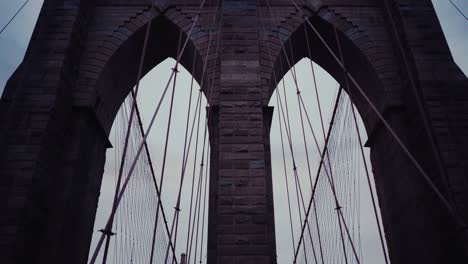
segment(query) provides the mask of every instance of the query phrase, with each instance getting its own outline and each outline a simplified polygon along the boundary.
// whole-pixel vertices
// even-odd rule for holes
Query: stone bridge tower
[[[273,213],[269,134],[272,110],[267,105],[276,83],[289,69],[285,61],[297,62],[304,57],[310,57],[344,85],[343,71],[304,20],[305,15],[336,53],[335,28],[341,42],[346,67],[373,101],[464,220],[468,221],[468,81],[453,60],[430,0],[296,0],[304,14],[296,9],[291,0],[223,0],[220,9],[215,7],[216,1],[207,1],[199,24],[191,36],[186,36],[201,0],[156,0],[156,8],[150,8],[148,0],[45,0],[43,7],[24,61],[9,80],[0,102],[0,263],[86,263],[101,183],[109,132],[118,109],[134,84],[146,25],[153,22],[144,74],[167,57],[175,57],[179,32],[190,40],[181,62],[200,82],[205,58],[209,60],[205,87],[210,87],[210,140],[212,145],[209,222],[208,263],[245,264],[276,264],[275,231]],[[466,227],[456,224],[363,99],[355,95],[354,100],[366,126],[381,210],[392,263],[467,263]],[[210,31],[220,40],[219,49],[207,49]],[[303,31],[307,30],[312,49],[309,55]],[[209,22],[213,16],[220,24],[219,31]],[[193,69],[190,62],[195,52],[198,59]]]

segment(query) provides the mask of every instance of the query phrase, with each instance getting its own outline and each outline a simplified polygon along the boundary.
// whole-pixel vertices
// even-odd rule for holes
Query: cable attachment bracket
[[[115,235],[117,234],[111,231],[112,230],[104,229],[100,229],[99,232],[103,233],[105,236],[110,237]]]

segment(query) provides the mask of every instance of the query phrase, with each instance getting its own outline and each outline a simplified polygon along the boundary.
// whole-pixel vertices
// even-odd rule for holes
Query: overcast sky
[[[9,77],[21,61],[26,48],[42,2],[38,0],[32,0],[0,37],[0,92]],[[173,127],[169,144],[170,148],[167,179],[165,186],[164,202],[168,215],[172,216],[175,203],[175,195],[180,173],[180,158],[182,154],[182,142],[185,120],[185,114],[190,85],[190,74],[183,69],[178,78]],[[278,257],[278,263],[291,263],[292,250],[284,182],[278,120],[275,113],[272,130],[272,152],[275,204]],[[434,0],[433,2],[455,60],[464,72],[468,73],[468,35],[466,31],[468,23],[453,7],[447,0]],[[175,60],[169,59],[156,67],[142,80],[139,101],[146,125],[154,108],[154,102],[158,99]],[[362,204],[360,221],[362,228],[361,240],[363,251],[363,263],[383,263],[374,221],[371,215],[370,206],[367,192],[363,192],[361,200]],[[115,173],[115,148],[109,150],[100,203],[100,208],[96,223],[95,230],[103,227],[108,211],[104,208],[109,206],[113,192]],[[299,84],[312,116],[314,128],[319,131],[320,124],[314,108],[316,103],[310,86],[312,82],[310,74],[310,65],[308,61],[304,60],[297,64]],[[325,117],[330,116],[334,98],[337,90],[337,83],[324,71],[318,68],[318,76]],[[161,162],[164,137],[164,126],[156,126],[149,139],[152,154],[157,163]],[[3,26],[23,2],[18,0],[0,1],[0,26]],[[291,116],[298,117],[298,111],[294,102],[295,94],[293,82],[290,75],[285,78],[288,90],[288,101],[291,105]],[[305,154],[300,141],[294,143],[299,171],[305,172]],[[181,230],[185,229],[186,223],[187,202],[183,202],[181,207],[182,211]],[[167,119],[168,107],[167,102],[160,113],[159,124],[164,124]],[[464,11],[468,14],[468,2],[464,0],[454,0]],[[115,128],[111,134],[111,140],[114,145],[118,144],[117,132]],[[301,138],[300,129],[293,129],[297,133],[294,138]],[[184,194],[189,192],[188,185],[185,185]],[[313,154],[313,161],[317,162],[317,155]],[[196,88],[192,94],[196,96],[198,90]],[[361,178],[358,183],[364,184]],[[315,150],[311,145],[310,151]],[[273,100],[271,105],[276,105]]]

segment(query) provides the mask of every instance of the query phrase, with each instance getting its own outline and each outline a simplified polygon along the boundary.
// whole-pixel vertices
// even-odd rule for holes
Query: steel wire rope
[[[160,108],[162,101],[166,94],[170,84],[175,75],[175,71],[172,71],[172,74],[170,76],[165,88],[152,117],[141,144],[138,146],[137,154],[135,158],[131,164],[128,174],[117,198],[116,206],[112,208],[111,214],[106,225],[106,229],[111,225],[117,207],[121,200],[132,174],[139,156],[142,150],[144,143],[147,139],[149,131],[150,132]],[[96,258],[99,251],[102,245],[104,238],[104,234],[102,234],[100,239],[93,254],[90,264],[95,263]],[[202,8],[206,0],[202,1],[199,12],[191,26],[188,36],[189,36],[190,36],[193,29],[198,20],[201,8]],[[177,58],[175,68],[176,69],[178,65],[184,50],[188,43],[189,37],[187,38],[185,42],[180,53]],[[138,91],[135,91],[136,96]]]
[[[350,235],[349,230],[342,212],[342,206],[339,202],[337,194],[335,185],[335,181],[331,170],[331,166],[329,153],[327,150],[327,158],[330,168],[330,175],[327,177],[330,184],[335,201],[336,205],[336,209],[338,214],[338,218],[342,217],[340,221],[339,219],[340,227],[340,231],[341,233],[342,226],[341,221],[342,221],[354,254],[357,262],[360,263],[354,244]],[[343,244],[343,248],[346,262],[347,262],[346,251],[343,238],[342,236]],[[338,38],[336,28],[335,26],[335,37],[337,42],[339,41]],[[341,51],[341,47],[338,43],[338,47],[340,54],[341,55],[342,55]],[[344,62],[342,61],[342,62],[344,66]]]
[[[302,202],[302,206],[305,214],[305,205],[301,187],[297,171],[296,161],[294,157],[294,151],[292,145],[291,131],[290,124],[289,112],[287,102],[287,98],[285,98],[286,115],[288,121],[285,125],[286,133],[287,135],[293,162],[293,167],[295,182],[296,190],[296,194],[297,198],[300,222],[302,223],[302,219],[301,208],[299,198],[299,192],[300,194],[300,199]],[[266,33],[266,31],[263,20],[264,20],[261,12],[259,12],[262,24],[263,29]],[[308,227],[308,232],[312,242],[312,236],[309,225]],[[283,79],[284,96],[286,97],[285,83]],[[271,17],[276,17],[271,14],[271,9],[269,9]],[[314,251],[314,258],[316,261],[315,252],[315,248]],[[284,52],[284,47],[282,44],[283,50]],[[289,61],[287,65],[290,65]],[[307,264],[307,259],[305,259],[305,260]],[[307,258],[306,254],[304,257]],[[281,104],[281,99],[280,102]]]
[[[286,52],[283,44],[283,51],[285,55],[285,57],[289,67],[292,69],[291,74],[293,78],[299,97],[300,95],[300,91],[298,88],[297,76],[295,72],[295,68],[292,64],[287,57],[287,53]],[[326,172],[328,176],[333,175],[332,173],[330,161],[328,151],[327,152],[327,159],[329,164],[329,168],[330,172],[327,171],[325,166],[325,168]],[[344,239],[342,237],[342,243],[343,249],[345,253],[345,262],[348,263],[347,259],[346,254]],[[342,230],[341,224],[342,226],[341,221],[339,221],[340,231],[340,239],[343,235],[342,234],[341,228]],[[312,129],[313,136],[319,150],[318,144],[316,139],[315,134]],[[309,237],[312,239],[310,233],[310,227],[308,226]],[[304,212],[306,211],[304,201],[303,204]],[[286,113],[288,113],[288,109],[286,104]],[[314,252],[315,252],[315,248],[312,248]],[[307,255],[305,252],[304,256],[306,257]],[[292,142],[292,140],[290,137],[290,141]],[[337,206],[335,207],[339,208],[341,207]],[[307,221],[307,225],[309,225]]]
[[[354,84],[364,100],[368,103],[372,110],[398,144],[405,154],[422,176],[424,180],[433,191],[455,221],[455,222],[464,233],[468,237],[468,231],[463,219],[459,215],[448,200],[434,183],[427,173],[409,150],[395,131],[379,111],[377,107],[367,95],[357,81],[340,61],[333,50],[331,48],[326,42],[322,36],[306,16],[302,10],[294,0],[290,0],[302,14],[306,22],[311,28],[337,63],[346,73],[349,79]]]
[[[270,54],[269,55],[270,55],[270,59],[271,59],[272,55],[271,55],[271,51],[269,50],[269,52]],[[275,73],[272,74],[274,75],[275,79],[276,79]],[[292,73],[294,78],[294,73]],[[273,15],[270,16],[275,17]],[[284,50],[284,47],[283,47],[283,50]],[[286,56],[286,59],[287,59],[287,56]],[[269,45],[267,45],[269,47]],[[280,59],[282,59],[280,58]],[[276,81],[276,82],[278,82]],[[271,9],[270,9],[271,10]],[[271,12],[271,11],[270,12]],[[265,30],[266,31],[266,30]],[[282,65],[282,64],[281,64]],[[313,130],[312,131],[313,131]]]
[[[285,58],[287,62],[289,67],[292,69],[291,73],[298,92],[299,95],[300,93],[300,92],[298,88],[297,78],[294,65],[292,65],[289,61],[288,56],[286,52],[283,44],[281,44],[282,49],[285,55]],[[328,152],[327,153],[328,161],[330,169],[331,178],[333,179],[333,174],[331,170],[331,167],[330,160]],[[270,11],[270,16],[272,17],[276,17],[272,14],[270,5],[268,0],[266,0],[267,4]],[[346,252],[344,243],[344,239],[342,238],[343,249],[345,253],[345,260],[347,264]],[[339,209],[338,210],[342,207],[338,205],[335,207]],[[342,228],[341,225],[341,221],[339,221],[340,227],[340,231]],[[291,54],[293,52],[292,49],[292,45],[290,45],[291,50]],[[343,236],[341,230],[340,233],[341,238],[342,236]],[[310,233],[310,229],[308,226],[309,231]],[[313,133],[314,137],[315,139],[315,135]],[[345,221],[344,224],[346,224]],[[286,107],[287,109],[287,104]]]
[[[21,6],[15,13],[2,28],[0,31],[0,36],[12,22],[17,16],[24,8],[30,1],[31,0],[26,0]]]
[[[186,165],[188,158],[188,154],[184,162],[181,174],[181,178],[178,195],[176,207],[176,216],[174,216],[173,226],[175,223],[175,230],[174,247],[176,247],[178,225],[179,221],[179,216],[181,195],[184,178],[186,169]],[[211,37],[212,35],[210,31],[209,44],[207,53],[207,57],[210,52],[211,42]],[[219,9],[220,0],[217,0],[216,5],[216,13]],[[204,69],[202,74],[204,75],[205,73],[207,63],[207,59],[205,59]],[[215,15],[213,20],[213,24],[214,24],[216,19],[216,15]],[[193,87],[193,77],[192,79],[192,89]],[[184,148],[184,154],[185,152],[185,146]],[[189,148],[190,150],[190,146],[189,144]]]
[[[339,104],[341,95],[343,88],[340,86],[337,97],[336,98],[332,115],[330,124],[325,142],[325,144],[321,154],[321,157],[314,184],[306,215],[306,219],[307,219],[310,213],[310,211],[313,199],[316,192],[317,185],[320,178],[320,173],[324,163],[325,155],[325,154],[327,150],[330,137],[333,128],[334,122]],[[301,233],[298,244],[296,248],[294,259],[293,263],[296,263],[297,257],[299,250],[301,242],[302,241],[306,225],[306,223],[304,223],[301,229]]]
[[[327,178],[330,185],[334,200],[335,200],[335,204],[336,208],[335,209],[337,212],[338,221],[340,232],[340,236],[342,243],[343,253],[344,251],[345,262],[348,263],[348,260],[346,250],[346,245],[343,234],[343,227],[346,234],[347,235],[352,248],[353,252],[358,263],[360,262],[356,252],[354,244],[350,235],[348,227],[346,223],[346,221],[342,213],[342,206],[339,201],[338,196],[335,185],[335,181],[332,173],[328,174],[327,173]],[[327,159],[329,164],[330,170],[331,172],[331,167],[329,150],[327,148],[326,156],[327,154]]]
[[[281,119],[281,115],[280,111],[277,111],[278,115],[279,124],[280,132],[280,136],[282,153],[283,167],[285,179],[286,187],[287,199],[288,203],[288,207],[290,223],[291,236],[293,247],[293,253],[294,255],[295,246],[294,231],[293,226],[292,213],[291,206],[289,189],[289,185],[288,181],[285,154],[284,146],[283,131]],[[279,105],[279,98],[277,95],[277,105]]]
[[[195,223],[194,219],[192,223],[192,215],[193,199],[195,183],[196,167],[197,167],[198,147],[200,127],[200,121],[201,113],[198,117],[197,126],[196,140],[194,160],[193,164],[192,175],[192,181],[190,199],[190,204],[189,225],[186,245],[187,263],[189,263],[191,248],[192,239],[190,235],[192,230],[192,234]],[[201,111],[201,97],[199,98],[200,102],[198,106],[200,113]],[[193,211],[194,218],[197,212],[193,209]],[[201,162],[200,164],[200,165],[204,162]]]
[[[164,146],[162,166],[161,170],[160,185],[162,189],[164,180],[166,164],[167,155],[169,142],[173,110],[175,94],[177,86],[177,76],[179,71],[178,68],[178,61],[172,71],[174,74],[174,79],[172,85],[172,91],[169,109],[168,124],[166,128],[165,144]],[[178,58],[181,52],[182,34],[182,29],[180,29],[178,45],[177,50],[177,56]],[[155,222],[156,223],[158,222],[159,210],[158,206]],[[169,236],[169,241],[172,241],[172,227]],[[167,252],[169,252],[169,248],[172,244],[174,250],[174,243],[168,243],[168,248]],[[176,258],[175,249],[173,252],[173,260]],[[150,264],[154,263],[153,262],[152,254],[150,258]],[[167,259],[168,253],[166,253],[166,259],[164,263],[167,263]],[[152,234],[155,238],[156,233]],[[151,247],[154,248],[154,243]]]
[[[309,127],[312,133],[317,150],[321,153],[324,153],[320,148],[318,141],[315,135],[311,121],[304,102],[301,95],[299,95],[300,101],[307,119]],[[328,178],[329,172],[326,166],[324,167],[323,167]],[[312,189],[315,189],[318,183],[318,179],[316,179],[316,183],[314,183],[314,188]],[[311,200],[313,203],[314,199],[314,191],[311,196]],[[320,164],[326,161],[321,159],[320,161],[319,167],[321,166]],[[341,87],[339,87],[338,94],[342,93],[340,91]],[[319,177],[320,173],[319,174],[318,172],[317,177]],[[326,223],[329,223],[331,221],[326,221]],[[314,204],[314,209],[316,212],[315,207],[316,207]],[[335,252],[335,250],[330,250],[333,252]],[[326,147],[325,145],[324,150]],[[333,123],[334,122],[330,123],[333,124]]]
[[[293,60],[292,64],[292,68],[295,76],[294,81],[296,86],[296,90],[298,103],[297,105],[299,109],[300,119],[301,123],[301,127],[303,138],[305,152],[306,156],[307,166],[309,177],[309,181],[312,189],[313,183],[311,169],[309,154],[307,144],[305,128],[304,123],[303,113],[301,105],[301,92],[298,86],[297,75],[295,68],[295,64]],[[319,250],[322,264],[324,263],[323,256],[323,251],[321,243],[320,234],[320,230],[317,224],[317,232],[319,244]],[[291,43],[290,42],[290,51],[293,58],[294,54]],[[321,119],[323,119],[321,109],[319,109],[319,111]],[[315,86],[316,86],[315,77],[313,73]],[[316,134],[312,131],[314,138]],[[313,242],[311,238],[311,243],[313,248]],[[316,217],[317,217],[317,213],[315,212]],[[284,52],[284,47],[283,50]]]
[[[287,137],[292,161],[293,168],[294,180],[296,191],[296,197],[298,209],[299,219],[300,224],[303,222],[301,210],[302,211],[306,212],[304,200],[301,186],[299,181],[298,183],[298,176],[296,163],[294,155],[293,145],[291,137],[290,119],[287,107],[285,106],[286,110],[286,114],[285,115],[280,93],[278,91],[279,87],[276,94],[279,100],[278,100],[283,116],[283,120],[285,127]],[[283,79],[283,90],[284,96],[286,97],[285,83]],[[308,230],[308,234],[311,235],[310,228],[307,222]],[[308,263],[306,254],[304,254],[305,262]],[[286,104],[287,100],[285,97],[285,104]],[[305,244],[304,246],[304,252],[305,250]],[[302,209],[301,207],[302,204]]]
[[[468,21],[468,18],[457,4],[451,0],[448,0],[452,5],[464,18],[464,19]]]
[[[215,54],[219,54],[221,39],[222,34],[221,33],[221,27],[223,20],[223,16],[220,16],[218,24],[218,28],[217,33],[218,31],[218,37],[216,47]],[[216,71],[212,72],[211,80],[211,84],[209,90],[209,94],[208,98],[207,103],[209,103],[211,108],[212,98],[213,94],[215,79],[215,75]],[[205,122],[206,124],[205,130],[205,134],[207,133],[207,129],[209,126],[212,114],[212,113],[211,109],[208,112],[207,117]],[[216,66],[218,62],[219,56],[216,56],[214,60],[214,67]],[[189,262],[190,253],[188,256],[187,263],[189,263],[188,260]],[[224,0],[221,3],[222,7],[224,4]],[[203,86],[200,90],[204,90]],[[204,153],[203,155],[202,153],[202,159],[203,157]]]
[[[190,238],[191,224],[192,210],[193,200],[195,177],[196,163],[196,159],[195,157],[192,175],[191,194],[190,204],[189,209],[190,207],[189,218],[189,222],[187,230],[187,238]],[[202,79],[199,92],[201,95],[203,92],[204,78],[210,52],[212,40],[212,31],[210,31],[209,35],[208,46],[203,67]],[[187,239],[186,246],[187,259],[187,263],[189,263],[189,239]],[[198,141],[198,133],[199,129],[197,127],[197,143]],[[197,150],[195,150],[195,153],[197,153]],[[200,103],[200,108],[201,106],[201,101]]]
[[[342,224],[342,221],[338,219],[338,220],[340,231],[340,237],[342,241],[342,245],[345,258],[345,263],[349,263],[348,262],[346,251],[345,243],[342,232],[342,225],[345,224],[344,219]],[[286,60],[289,66],[293,69],[291,73],[292,73],[293,79],[297,88],[297,77],[294,66],[290,66],[293,64],[291,63],[290,63],[283,45],[283,51],[285,55]],[[329,179],[333,179],[333,175],[332,168],[330,161],[329,151],[327,149],[327,160],[329,164],[330,174],[327,174],[327,175]],[[342,206],[339,204],[337,200],[336,201],[336,210],[341,210]],[[334,196],[336,199],[336,193],[337,192],[333,191]],[[297,91],[300,96],[300,92],[298,89]],[[333,180],[331,182],[334,186]],[[339,212],[338,214],[338,218],[339,218]],[[290,55],[293,56],[293,54]],[[287,109],[287,104],[286,107]]]
[[[193,80],[192,82],[190,92],[189,101],[187,111],[187,116],[185,133],[184,142],[184,148],[182,156],[182,162],[179,187],[176,204],[174,208],[174,212],[173,219],[171,227],[171,238],[174,232],[174,228],[175,226],[174,244],[174,248],[176,248],[177,234],[177,230],[178,224],[177,226],[176,221],[178,223],[180,208],[181,193],[182,191],[187,162],[190,154],[190,151],[195,124],[197,119],[198,109],[198,102],[199,104],[201,94],[198,95],[197,102],[197,106],[195,107],[195,111],[194,117],[190,131],[190,139],[188,139],[188,133],[190,125],[189,119],[190,117],[191,103],[193,87]],[[169,251],[169,246],[167,248],[166,258]],[[198,144],[198,141],[195,142]],[[187,140],[189,141],[187,144]]]
[[[396,22],[392,12],[392,5],[389,0],[384,0],[384,9],[392,28],[392,33],[395,38],[399,53],[402,57],[403,64],[411,87],[411,90],[415,98],[417,110],[422,119],[425,132],[428,137],[429,144],[434,155],[436,164],[443,181],[442,181],[448,190],[450,189],[447,172],[443,164],[441,151],[436,141],[433,128],[430,126],[431,122],[429,119],[429,115],[426,104],[420,99],[424,96],[422,88],[417,85],[416,82],[412,67],[410,66],[409,57],[407,53],[407,49],[404,45],[401,38],[401,33],[398,31]],[[465,224],[465,235],[467,235],[468,231]],[[448,196],[452,195],[449,191]],[[453,197],[448,197],[452,199],[453,202]]]
[[[317,103],[317,106],[323,135],[323,139],[325,142],[326,136],[325,127],[323,118],[323,114],[321,104],[316,77],[315,71],[314,68],[314,63],[312,60],[312,53],[308,36],[307,29],[304,25],[305,39],[306,39],[307,51],[308,51],[310,64],[314,87],[315,95]],[[321,254],[323,261],[323,250],[321,242],[321,237],[320,232],[317,225],[319,245]],[[314,206],[314,210],[316,217],[317,215],[316,209],[315,207],[317,206]],[[299,96],[301,101],[302,99],[299,94]],[[318,223],[318,219],[316,219],[317,224]]]
[[[285,121],[285,129],[288,136],[288,141],[290,146],[290,150],[292,154],[295,180],[296,186],[296,194],[298,194],[297,191],[298,188],[297,183],[298,176],[297,173],[297,168],[295,164],[294,153],[293,155],[293,150],[291,149],[292,145],[290,134],[290,126],[289,129]],[[267,32],[265,28],[261,11],[259,11],[260,19],[262,23],[263,31]],[[300,211],[299,199],[297,196],[298,202],[298,206],[300,222],[302,223],[302,217]],[[272,61],[273,61],[269,44],[267,41],[267,46],[271,62]],[[276,74],[274,73],[273,73],[276,85],[278,87],[278,82],[276,78]],[[310,230],[310,226],[308,229],[311,240],[312,242],[312,236]],[[302,202],[304,209],[304,213],[305,211],[305,205],[302,198]],[[276,17],[271,14],[271,9],[269,9],[271,18],[272,17]],[[280,105],[281,110],[282,109],[281,100],[279,101]],[[257,4],[258,8],[260,6],[257,0]],[[289,119],[289,114],[287,111],[288,115],[288,121]],[[284,47],[282,44],[283,50],[284,52]],[[301,193],[301,198],[302,196],[302,191],[300,191]],[[300,186],[299,185],[299,190],[301,190]],[[283,120],[284,118],[284,112],[283,114]],[[283,80],[283,84],[284,86],[284,82]],[[278,97],[278,92],[277,95]],[[285,101],[286,103],[286,98]],[[307,263],[307,258],[306,261]]]
[[[359,148],[365,171],[367,181],[371,198],[372,205],[375,218],[378,229],[379,238],[384,256],[384,260],[386,264],[390,263],[389,262],[387,252],[384,241],[382,228],[379,220],[377,208],[375,199],[371,184],[370,175],[363,147],[361,135],[357,119],[353,103],[352,102],[352,91],[350,86],[348,77],[345,70],[343,70],[345,80],[345,84],[348,92],[350,96],[351,111],[355,126],[355,130],[357,134],[359,144]],[[334,33],[338,48],[341,63],[344,67],[346,65],[344,59],[341,42],[337,30],[334,26]]]
[[[186,243],[186,248],[185,253],[189,252],[188,251],[189,243],[189,237],[191,226],[191,219],[192,211],[193,199],[194,177],[194,172],[192,175],[192,182],[191,186],[190,199],[189,211],[188,220],[189,218],[187,229],[188,231]],[[199,95],[197,100],[197,104],[195,108],[199,111],[201,111],[201,102],[202,92],[203,91],[199,90]],[[198,139],[198,135],[199,129],[197,124],[197,129],[196,144],[195,153],[197,153]],[[193,86],[194,80],[194,76],[192,73],[191,82],[191,87]],[[211,40],[211,33],[210,35],[208,43],[209,47],[210,46]],[[205,57],[205,63],[206,65],[207,57],[209,53],[208,51]],[[206,68],[204,65],[202,76],[205,74],[205,70]],[[196,165],[196,159],[194,156],[194,168]],[[192,69],[196,68],[195,67],[195,61],[194,61]],[[197,122],[199,123],[200,121],[200,115]]]
[[[207,191],[209,182],[209,176],[208,172],[210,165],[210,147],[208,143],[208,145],[207,156],[205,170],[205,177],[206,177],[204,190],[203,199],[203,206],[202,213],[203,211],[202,225],[201,238],[200,255],[200,259],[199,263],[201,264],[202,262],[203,251],[204,241],[205,218],[205,217],[207,213],[206,210]]]
[[[182,157],[182,162],[180,178],[179,188],[177,196],[176,204],[174,208],[174,212],[170,235],[172,237],[175,226],[174,244],[174,248],[176,248],[179,214],[180,210],[180,203],[182,192],[183,184],[185,176],[187,162],[190,154],[190,150],[194,128],[197,117],[199,99],[197,99],[197,105],[195,108],[196,112],[192,124],[188,146],[187,145],[188,132],[190,124],[189,123],[191,107],[194,77],[192,73],[190,88],[190,92],[189,101],[187,109],[187,116],[185,132],[184,141],[184,147]],[[195,54],[194,56],[192,66],[192,70],[194,70],[195,64]],[[166,257],[165,263],[167,260],[169,249],[168,245],[166,253]],[[199,93],[198,98],[202,95]],[[205,69],[203,69],[203,76]],[[198,141],[195,142],[198,144]],[[184,3],[185,6],[185,0]]]
[[[294,52],[292,44],[290,38],[288,38],[292,62],[289,62],[286,51],[283,44],[282,49],[288,64],[292,70],[292,76],[295,84],[298,103],[299,112],[301,127],[303,138],[304,146],[306,157],[307,166],[309,177],[309,181],[312,189],[313,183],[310,162],[308,149],[307,144],[305,128],[304,123],[303,113],[301,105],[301,93],[298,82],[297,78],[298,78],[295,66],[296,64],[294,60]],[[323,258],[323,251],[322,246],[320,240],[320,229],[318,223],[318,216],[315,210],[315,214],[317,222],[317,233],[319,240],[319,248],[321,256],[321,260],[322,264],[324,263]],[[317,101],[319,106],[319,114],[322,121],[322,129],[323,127],[323,118],[321,109],[320,104],[320,100],[317,93]],[[315,133],[312,128],[311,132],[318,148],[318,153],[320,153],[320,149],[316,138]],[[311,241],[312,249],[315,258],[315,252],[314,245],[312,237],[310,237]],[[317,88],[314,71],[313,74],[316,91],[317,92]],[[324,134],[325,139],[325,131]],[[331,167],[330,172],[331,174]]]
[[[131,111],[126,134],[123,152],[119,169],[118,179],[112,204],[112,208],[116,207],[117,198],[121,183],[126,154],[127,154],[128,142],[130,136],[131,128],[132,123],[135,109],[136,99],[137,94],[138,96],[139,87],[143,69],[143,65],[145,60],[149,38],[152,22],[153,15],[151,15],[149,22],[146,28],[143,44],[143,47],[140,55],[137,75],[136,80],[136,85],[134,94],[135,98]],[[106,240],[103,259],[102,263],[106,264],[109,247],[110,243],[110,239],[112,235],[112,231],[113,221],[111,221],[108,226],[106,226],[103,232],[106,236]],[[91,262],[94,263],[94,255]],[[153,3],[150,8],[154,7]],[[132,89],[132,95],[133,93],[133,87]]]
[[[196,204],[197,214],[197,224],[195,236],[195,246],[194,251],[195,253],[194,258],[194,262],[196,262],[197,255],[198,241],[199,226],[200,216],[201,200],[203,181],[203,176],[204,166],[203,162],[205,150],[207,134],[206,131],[206,125],[205,127],[205,132],[203,145],[202,156],[202,160],[201,158],[202,163],[200,166],[200,173],[198,186],[197,195],[197,200],[198,200]]]
[[[200,92],[197,99],[196,111],[193,122],[192,121],[192,126],[190,134],[189,147],[184,161],[182,161],[186,164],[182,166],[186,166],[188,160],[190,148],[191,143],[194,129],[195,123],[197,123],[197,132],[195,148],[195,155],[194,162],[196,162],[196,154],[198,147],[198,134],[200,121],[201,111],[201,99],[202,95]],[[174,219],[175,223],[174,247],[176,246],[177,230],[179,215],[177,212],[177,218]],[[173,223],[173,227],[170,227],[172,231],[174,227],[174,221]],[[184,172],[183,172],[185,175],[185,171],[186,167],[184,167]],[[176,204],[180,204],[180,201]],[[181,209],[177,209],[178,212]],[[196,122],[194,121],[199,120]]]
[[[295,248],[294,229],[293,230],[292,218],[291,201],[290,197],[288,180],[287,173],[287,168],[285,156],[284,145],[283,135],[282,131],[281,116],[280,111],[276,111],[278,112],[278,117],[280,128],[280,136],[282,148],[283,165],[284,175],[286,186],[288,206],[291,233],[293,248]],[[272,60],[273,62],[273,57],[271,52],[270,43],[267,41],[265,41],[267,45],[268,53],[271,62]],[[277,90],[279,85],[276,75],[274,71],[273,70],[274,83]],[[259,1],[257,1],[257,9],[258,15],[260,18],[263,16],[259,13],[263,11],[261,11]],[[262,23],[262,27],[264,34],[268,34],[265,32],[267,32],[264,24],[263,19],[260,19],[261,23]],[[278,98],[279,98],[277,95],[277,102],[278,106],[279,104]]]

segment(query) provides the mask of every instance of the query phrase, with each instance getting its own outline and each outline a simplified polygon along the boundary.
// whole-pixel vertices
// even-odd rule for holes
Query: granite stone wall
[[[303,20],[306,16],[337,55],[342,48],[345,67],[372,100],[464,221],[468,223],[468,81],[452,58],[430,0],[296,0],[302,11],[297,10],[290,0],[241,0],[207,1],[191,34],[190,28],[198,13],[201,0],[156,1],[152,8],[147,0],[46,0],[43,7],[24,61],[10,79],[0,101],[0,263],[86,263],[103,172],[106,150],[110,145],[107,138],[117,111],[135,83],[146,29],[150,21],[152,26],[143,68],[144,75],[167,57],[176,57],[179,38],[188,43],[180,63],[193,74],[202,87],[209,102],[211,157],[208,244],[208,263],[276,263],[276,251],[270,155],[270,126],[273,109],[267,106],[276,84],[289,69],[302,58],[309,57],[325,69],[344,86],[358,108],[367,130],[373,170],[392,263],[466,263],[467,257],[466,226],[457,225],[353,85],[346,86],[346,75],[315,33]]]

